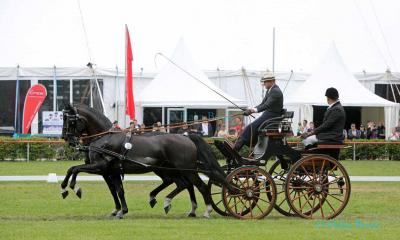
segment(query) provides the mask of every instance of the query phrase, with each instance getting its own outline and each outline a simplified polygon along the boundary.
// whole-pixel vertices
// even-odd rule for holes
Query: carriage
[[[72,176],[70,186],[80,198],[82,189],[75,187],[76,177],[79,172],[85,172],[102,175],[110,189],[116,206],[111,215],[121,217],[128,212],[120,175],[126,173],[142,173],[152,171],[162,178],[163,183],[150,193],[150,205],[154,207],[156,194],[175,181],[177,188],[167,196],[168,201],[164,203],[164,210],[168,212],[172,198],[185,188],[189,191],[192,203],[192,214],[197,206],[194,196],[193,185],[197,187],[203,196],[207,206],[204,216],[209,217],[212,208],[221,215],[230,215],[242,219],[261,219],[268,215],[274,208],[286,216],[298,216],[306,218],[332,219],[341,213],[348,203],[351,189],[349,176],[344,168],[338,161],[339,151],[345,145],[334,143],[323,143],[306,150],[294,149],[288,145],[287,138],[291,132],[293,112],[285,112],[279,117],[267,120],[258,129],[258,142],[254,150],[254,158],[244,158],[234,151],[227,141],[214,143],[226,158],[226,165],[220,168],[208,145],[201,137],[170,134],[155,136],[133,136],[129,133],[109,131],[111,123],[105,116],[87,107],[75,108],[70,106],[64,112],[63,138],[72,145],[86,152],[85,164],[71,167],[61,185],[61,194],[64,199],[68,194],[66,188],[70,177]],[[199,171],[209,175],[208,189],[198,175]],[[277,157],[271,168],[266,172],[267,159]],[[166,160],[157,158],[165,151],[174,155]],[[78,140],[86,138],[87,145],[81,145]],[[132,147],[131,142],[137,151],[129,151]],[[174,165],[172,161],[180,161]],[[202,169],[206,165],[208,170]]]
[[[274,208],[284,216],[297,216],[310,219],[332,219],[339,215],[345,208],[349,200],[351,188],[349,177],[344,167],[338,162],[340,150],[346,146],[339,143],[320,143],[305,149],[295,149],[288,145],[287,138],[292,132],[291,126],[293,113],[285,111],[282,116],[266,120],[258,129],[258,142],[253,151],[254,158],[246,158],[241,156],[234,150],[228,141],[215,141],[216,146],[226,159],[226,165],[222,167],[227,174],[227,181],[239,191],[233,193],[220,184],[210,180],[208,184],[213,202],[213,209],[222,216],[230,215],[242,219],[261,219],[268,215]],[[275,158],[276,159],[267,172],[266,168],[268,159]]]

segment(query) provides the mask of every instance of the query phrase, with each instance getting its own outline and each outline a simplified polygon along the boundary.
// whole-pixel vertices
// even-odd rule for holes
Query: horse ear
[[[63,110],[64,108],[64,110],[73,111],[76,115],[76,109],[68,102],[70,101],[63,100],[62,103],[64,106]]]

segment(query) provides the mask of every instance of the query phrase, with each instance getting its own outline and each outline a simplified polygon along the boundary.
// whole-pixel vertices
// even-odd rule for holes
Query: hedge
[[[81,153],[70,147],[65,143],[29,143],[29,158],[31,161],[40,160],[81,160],[82,158]],[[8,137],[0,137],[0,161],[9,160],[13,161],[20,160],[27,160],[27,143],[21,142],[26,140],[33,141],[55,141],[60,139],[36,138],[25,138],[15,139]],[[11,141],[16,143],[2,143],[2,141]]]
[[[40,160],[38,161],[49,160],[82,160],[84,156],[80,152],[70,147],[65,143],[30,143],[29,157],[31,161]],[[388,144],[356,144],[356,160],[400,160],[400,144],[391,144],[388,141]],[[0,137],[0,157],[0,161],[9,160],[13,161],[18,160],[26,160],[27,154],[27,143],[18,143],[24,140],[43,141],[59,140],[60,139],[36,138],[31,138],[15,139],[8,137]],[[342,149],[340,156],[340,159],[353,159],[353,147]],[[213,144],[214,138],[207,138],[206,140],[211,146],[213,152],[219,160],[225,158]],[[248,149],[245,145],[240,153],[243,156],[248,156]],[[386,142],[383,140],[359,140],[366,143],[370,142]],[[289,139],[288,142],[297,142],[297,139]],[[1,143],[3,141],[12,141],[16,143]],[[347,143],[352,146],[351,142]]]

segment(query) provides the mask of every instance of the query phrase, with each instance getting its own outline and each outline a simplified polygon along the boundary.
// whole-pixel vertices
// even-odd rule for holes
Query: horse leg
[[[112,179],[110,175],[103,175],[103,177],[108,186],[109,189],[111,193],[115,204],[115,208],[110,215],[111,216],[116,216],[118,211],[121,210],[121,205],[119,200],[118,197],[116,189],[112,181]]]
[[[105,164],[100,162],[96,162],[98,163],[89,164],[85,164],[76,166],[72,169],[72,176],[71,181],[69,185],[72,190],[74,190],[74,191],[79,198],[81,198],[82,194],[82,191],[80,187],[79,187],[75,189],[77,175],[81,172],[96,174],[101,175],[105,167]]]
[[[174,197],[178,194],[185,189],[185,186],[181,184],[177,183],[176,182],[177,187],[170,193],[166,196],[164,203],[164,209],[166,214],[168,214],[168,213],[172,207],[171,202]]]
[[[121,176],[118,174],[114,174],[111,176],[114,187],[115,186],[120,202],[122,206],[122,209],[117,212],[116,217],[118,219],[122,219],[124,214],[128,213],[128,209],[125,198],[124,193],[123,182],[122,184]]]
[[[61,184],[61,194],[64,200],[68,195],[68,190],[66,190],[67,184],[68,186],[69,178],[71,177],[73,170],[76,167],[74,166],[73,166],[69,168],[65,177],[62,183]]]
[[[191,184],[187,184],[187,189],[189,193],[191,202],[192,204],[192,208],[190,212],[188,213],[188,217],[196,217],[197,202],[196,199],[194,190],[194,186]]]
[[[188,174],[187,178],[196,186],[202,195],[205,203],[206,205],[206,210],[203,216],[207,218],[210,218],[210,214],[212,210],[212,206],[211,203],[212,201],[211,196],[209,190],[207,186],[201,179],[198,174],[194,173],[190,174]]]
[[[150,206],[153,208],[157,202],[156,197],[156,195],[164,189],[173,183],[172,181],[165,179],[164,178],[162,184],[157,187],[152,191],[150,192],[149,197],[150,198],[149,201]]]

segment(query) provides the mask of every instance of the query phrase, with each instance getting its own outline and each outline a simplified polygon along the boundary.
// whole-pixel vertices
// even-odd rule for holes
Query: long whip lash
[[[235,103],[220,93],[203,82],[195,76],[193,75],[189,72],[185,70],[185,69],[178,65],[173,61],[169,58],[163,54],[162,53],[158,53],[155,55],[159,55],[163,57],[172,64],[179,69],[194,79],[199,82],[206,87],[226,100],[232,104],[243,111],[246,109],[240,107]]]

